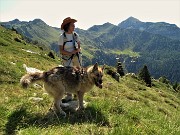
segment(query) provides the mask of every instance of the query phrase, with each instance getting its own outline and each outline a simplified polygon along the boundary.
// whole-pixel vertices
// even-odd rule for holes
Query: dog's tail
[[[44,72],[40,73],[42,72],[34,72],[36,73],[26,74],[20,79],[20,84],[24,87],[22,88],[26,88],[32,83],[39,80],[43,80],[45,77],[45,76]]]

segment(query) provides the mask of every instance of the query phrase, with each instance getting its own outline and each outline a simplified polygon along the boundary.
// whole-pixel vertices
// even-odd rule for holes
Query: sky
[[[78,20],[75,25],[79,28],[83,29],[87,29],[94,25],[99,25],[103,24],[107,22],[117,25],[126,19],[131,16],[136,18],[144,22],[165,22],[175,24],[180,28],[180,0],[0,0],[0,22],[5,22],[13,20],[17,18],[21,21],[31,21],[37,18],[42,19],[46,23],[51,26],[60,28],[60,26],[64,18],[69,17],[73,18]]]

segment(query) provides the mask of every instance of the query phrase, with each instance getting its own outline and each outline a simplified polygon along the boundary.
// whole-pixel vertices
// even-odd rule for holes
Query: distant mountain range
[[[174,39],[180,40],[180,31],[179,26],[178,28],[175,24],[171,24],[164,22],[153,23],[151,22],[142,22],[137,19],[133,17],[129,17],[128,19],[120,23],[118,26],[122,28],[129,29],[137,29],[141,31],[146,31],[154,34],[158,34],[164,36]]]
[[[142,22],[137,19],[133,17],[129,17],[129,18],[118,24],[118,26],[114,25],[110,23],[105,23],[102,25],[95,25],[87,30],[77,28],[76,31],[79,35],[82,43],[83,51],[83,55],[84,65],[88,65],[93,63],[97,61],[101,64],[116,65],[116,57],[119,57],[124,66],[125,70],[128,72],[133,72],[137,73],[139,69],[145,64],[147,65],[151,74],[156,78],[161,76],[165,76],[172,81],[176,81],[180,82],[180,28],[175,25],[164,22],[153,23],[151,22]],[[32,21],[26,22],[16,19],[9,22],[1,22],[1,26],[2,25],[7,28],[13,28],[23,35],[32,40],[36,40],[40,43],[50,47],[58,53],[58,48],[57,43],[60,33],[62,33],[59,28],[52,27],[48,25],[40,19],[36,19]]]

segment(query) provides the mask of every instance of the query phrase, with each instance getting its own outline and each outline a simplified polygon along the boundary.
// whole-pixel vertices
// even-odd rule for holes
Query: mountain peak
[[[108,22],[105,23],[101,26],[111,26],[114,25]]]
[[[37,18],[37,19],[32,20],[34,21],[29,21],[32,22],[35,24],[40,23],[46,24],[43,20]]]
[[[139,20],[133,17],[129,17],[129,18],[123,21],[119,24],[118,25],[119,27],[124,28],[131,28],[138,27],[138,26],[143,24],[144,23]]]
[[[13,23],[19,23],[21,21],[19,19],[15,19],[9,22]]]
[[[141,21],[131,16],[132,17],[130,17],[124,21],[128,22],[126,21],[131,22],[141,22]]]

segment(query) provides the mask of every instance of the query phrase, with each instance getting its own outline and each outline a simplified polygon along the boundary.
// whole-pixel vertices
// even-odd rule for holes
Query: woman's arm
[[[82,48],[80,46],[80,42],[76,43],[78,44],[78,49]]]

